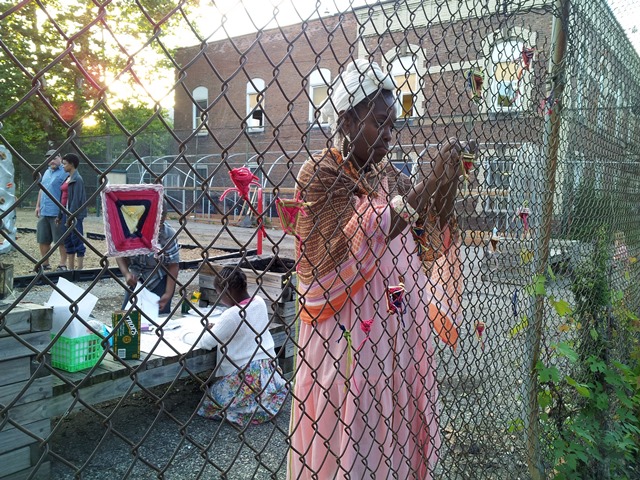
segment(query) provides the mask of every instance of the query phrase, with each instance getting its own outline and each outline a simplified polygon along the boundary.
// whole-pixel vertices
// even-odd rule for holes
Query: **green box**
[[[121,359],[140,359],[140,349],[141,319],[139,310],[130,312],[120,310],[116,311],[112,314],[113,338],[113,350],[115,355]]]
[[[98,336],[94,334],[75,338],[66,337],[62,336],[54,343],[51,349],[51,363],[53,367],[70,372],[74,372],[92,367],[99,361],[103,351],[101,344],[102,339]],[[52,339],[56,336],[52,333],[51,337]]]

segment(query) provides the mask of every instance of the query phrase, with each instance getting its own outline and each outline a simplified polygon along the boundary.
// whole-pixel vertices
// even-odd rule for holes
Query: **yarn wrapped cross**
[[[224,200],[225,196],[229,193],[236,191],[244,201],[250,202],[249,193],[251,185],[261,186],[259,178],[253,174],[251,170],[247,167],[241,167],[230,170],[229,175],[234,186],[225,190],[220,197],[220,200]]]
[[[397,286],[387,286],[387,313],[398,314],[401,320],[403,327],[404,325],[404,313],[406,313],[405,297],[406,289],[402,279]]]
[[[101,193],[104,216],[105,236],[107,247],[107,256],[111,257],[120,256],[131,256],[156,252],[160,250],[158,239],[163,200],[163,185],[148,185],[142,184],[140,185],[108,185]]]
[[[521,55],[521,62],[522,66],[518,73],[518,79],[519,81],[524,70],[529,71],[535,52],[535,48],[523,46],[523,49]]]
[[[554,109],[559,102],[554,96],[554,92],[551,92],[548,97],[540,100],[540,104],[538,110],[539,115],[543,116],[552,114]]]
[[[480,343],[481,348],[484,352],[485,345],[484,340],[484,336],[483,336],[486,328],[486,324],[482,321],[476,321],[475,324],[475,333],[477,338]]]
[[[306,216],[307,215],[304,209],[309,203],[301,201],[299,194],[293,199],[283,199],[277,198],[275,202],[278,215],[282,228],[285,233],[293,235],[297,237],[295,230],[295,227],[298,215]]]
[[[531,213],[531,210],[525,205],[524,205],[518,209],[516,213],[516,214],[521,220],[523,224],[523,229],[525,233],[526,234],[529,230],[529,217]]]
[[[468,181],[470,172],[474,169],[475,165],[475,158],[476,156],[474,152],[463,151],[460,157],[460,160],[462,164],[463,170],[463,174],[466,181]]]

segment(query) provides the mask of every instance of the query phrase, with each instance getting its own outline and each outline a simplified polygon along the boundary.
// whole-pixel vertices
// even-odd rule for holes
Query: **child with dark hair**
[[[265,301],[259,296],[252,297],[248,292],[246,275],[238,267],[225,267],[220,271],[215,283],[221,302],[229,307],[215,321],[208,325],[208,330],[198,344],[198,347],[210,349],[217,346],[217,360],[216,380],[208,389],[197,414],[212,419],[224,419],[242,426],[250,422],[256,424],[265,422],[273,418],[279,411],[287,395],[286,383],[278,371],[273,339],[269,331],[269,318]]]
[[[86,251],[86,247],[83,240],[83,220],[87,217],[86,196],[84,182],[82,177],[77,170],[79,166],[80,161],[78,156],[72,153],[67,153],[62,158],[62,166],[68,176],[61,186],[61,203],[70,214],[74,215],[75,223],[71,232],[64,240],[64,246],[67,256],[67,268],[71,270],[83,268],[83,262]],[[68,220],[68,214],[61,209],[56,222],[66,227],[71,227],[73,223]]]

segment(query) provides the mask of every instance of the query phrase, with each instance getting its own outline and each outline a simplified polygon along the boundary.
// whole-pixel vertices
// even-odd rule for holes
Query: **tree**
[[[45,141],[57,146],[65,139],[83,135],[83,120],[92,115],[99,124],[94,131],[109,134],[119,133],[127,135],[145,128],[157,131],[165,127],[155,118],[164,113],[146,91],[137,66],[155,55],[156,60],[145,65],[156,77],[163,73],[172,75],[171,52],[160,40],[162,32],[177,27],[181,19],[178,8],[170,2],[159,0],[132,2],[128,0],[115,0],[99,7],[95,3],[78,0],[50,0],[42,10],[36,2],[16,3],[0,0],[2,39],[0,54],[0,120],[5,124],[1,134],[5,143],[12,146],[24,156],[41,152]],[[110,89],[115,81],[121,82],[123,92],[115,92]],[[187,2],[183,0],[178,6],[184,9]]]

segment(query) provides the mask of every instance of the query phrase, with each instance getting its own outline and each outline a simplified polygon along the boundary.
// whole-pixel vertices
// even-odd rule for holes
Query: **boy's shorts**
[[[62,225],[56,225],[56,217],[45,216],[39,218],[36,229],[36,235],[37,243],[40,244],[49,245],[59,240],[62,234]]]

